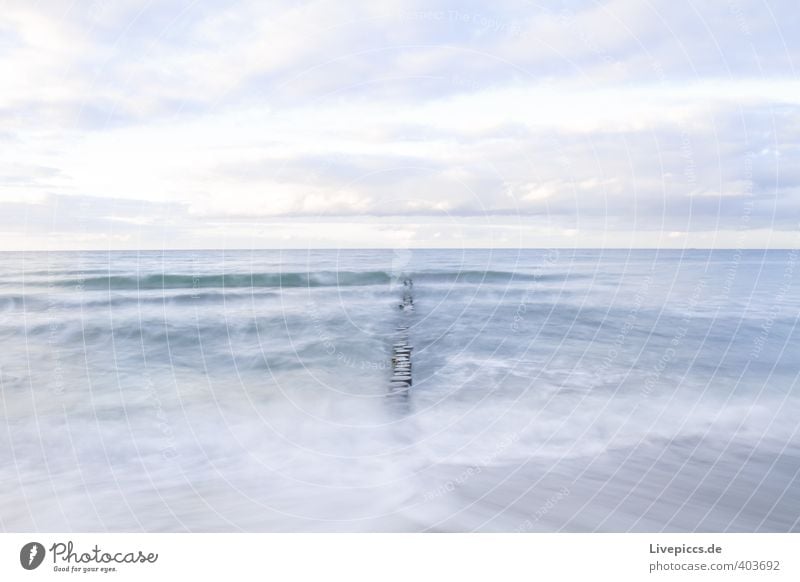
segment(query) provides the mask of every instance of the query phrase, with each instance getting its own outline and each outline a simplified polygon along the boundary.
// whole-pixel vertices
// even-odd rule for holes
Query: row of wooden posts
[[[399,308],[402,312],[403,320],[398,326],[392,350],[392,377],[390,383],[390,393],[407,393],[413,384],[411,355],[413,348],[409,342],[409,324],[408,319],[414,310],[413,295],[413,282],[410,278],[403,281],[403,298]]]

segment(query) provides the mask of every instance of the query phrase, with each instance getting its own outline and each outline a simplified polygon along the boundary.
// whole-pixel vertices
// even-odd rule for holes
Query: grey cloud
[[[179,228],[185,225],[188,214],[185,206],[173,204],[160,204],[143,201],[79,196],[63,196],[50,194],[43,200],[34,203],[12,202],[0,202],[0,225],[9,232],[30,233],[91,233],[95,232],[125,234],[148,232],[156,233],[166,228]],[[139,216],[147,220],[139,224],[134,221]]]
[[[603,2],[564,2],[542,9],[525,2],[463,3],[450,0],[427,3],[410,2],[369,11],[331,2],[289,3],[227,2],[210,7],[199,3],[123,3],[118,6],[91,3],[67,14],[73,29],[84,32],[94,50],[69,66],[69,76],[84,86],[78,122],[99,130],[106,124],[134,123],[170,115],[202,115],[245,104],[262,103],[285,106],[322,99],[364,97],[387,100],[431,99],[524,81],[561,77],[618,82],[685,80],[699,77],[774,76],[792,72],[799,48],[794,32],[800,22],[793,4],[781,1],[764,7],[736,0],[726,3],[661,2],[651,5],[625,0]],[[74,122],[75,102],[61,101],[50,106],[64,109],[63,117]],[[285,27],[288,40],[265,38],[270,27]]]
[[[152,127],[181,118],[212,122],[228,112],[269,107],[277,117],[301,108],[335,111],[337,105],[383,104],[389,117],[393,107],[414,108],[449,96],[552,82],[578,91],[604,87],[663,87],[675,92],[695,80],[796,80],[795,62],[800,54],[800,13],[792,1],[756,3],[737,0],[722,3],[610,1],[564,1],[545,8],[525,2],[394,2],[356,7],[348,3],[230,2],[210,4],[177,2],[78,3],[61,24],[87,47],[78,54],[56,50],[53,62],[39,70],[53,84],[0,103],[0,118],[6,128],[0,139],[30,149],[30,162],[0,167],[0,189],[22,188],[49,197],[44,204],[4,203],[0,221],[6,228],[20,228],[20,215],[29,229],[131,233],[199,230],[209,218],[258,222],[265,216],[519,216],[551,219],[566,228],[582,226],[684,230],[726,228],[790,228],[800,208],[800,121],[798,107],[768,93],[736,104],[712,102],[704,118],[692,112],[683,126],[664,123],[637,129],[609,126],[579,131],[534,128],[513,120],[494,127],[449,129],[413,122],[358,123],[338,130],[337,136],[364,144],[401,145],[404,154],[319,154],[310,135],[307,151],[239,163],[210,164],[194,170],[208,185],[207,197],[225,198],[224,184],[233,181],[267,198],[275,186],[290,185],[299,198],[288,210],[230,214],[192,209],[189,202],[164,204],[113,199],[64,196],[60,185],[72,177],[58,165],[59,156],[86,134],[108,132],[123,127]],[[38,52],[13,25],[0,22],[0,59],[28,58]],[[337,190],[350,190],[359,204],[332,199]],[[46,3],[30,9],[47,18],[59,3]],[[280,147],[278,139],[265,134],[260,145]],[[331,203],[317,203],[329,191]]]

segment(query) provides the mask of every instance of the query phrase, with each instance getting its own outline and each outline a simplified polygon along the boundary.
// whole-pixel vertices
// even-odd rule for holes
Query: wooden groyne
[[[392,349],[392,375],[390,383],[390,394],[407,394],[413,383],[411,355],[413,348],[409,342],[409,327],[408,319],[414,310],[413,293],[413,281],[406,278],[403,282],[403,293],[402,302],[398,306],[404,318],[398,326]]]

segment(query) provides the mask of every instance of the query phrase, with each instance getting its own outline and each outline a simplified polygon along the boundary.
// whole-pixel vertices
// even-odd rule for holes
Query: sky
[[[401,1],[100,1],[0,0],[0,250],[48,249],[538,247],[800,248],[800,13],[795,0],[745,1],[630,0],[541,2]]]

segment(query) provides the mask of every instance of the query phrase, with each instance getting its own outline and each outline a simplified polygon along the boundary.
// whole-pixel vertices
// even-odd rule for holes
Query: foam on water
[[[526,251],[403,251],[273,251],[125,253],[5,253],[0,256],[0,380],[4,425],[0,431],[0,526],[7,530],[285,531],[400,530],[586,531],[669,530],[794,531],[800,499],[797,379],[800,366],[797,320],[800,306],[792,252]],[[402,401],[390,398],[392,346],[402,322],[414,351],[413,387]],[[406,319],[397,311],[405,276],[414,279],[414,315]]]

